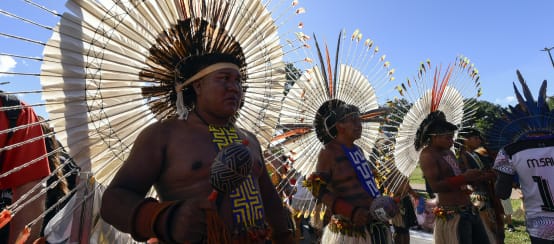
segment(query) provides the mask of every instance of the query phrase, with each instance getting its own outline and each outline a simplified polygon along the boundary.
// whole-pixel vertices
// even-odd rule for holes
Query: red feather
[[[329,87],[330,97],[333,97],[333,91],[334,87],[333,86],[333,82],[332,73],[330,56],[329,52],[328,47],[329,46],[325,45],[326,56],[327,66]]]
[[[433,112],[437,110],[444,93],[445,89],[448,84],[450,78],[453,71],[453,67],[450,66],[452,65],[448,65],[447,70],[447,72],[440,82],[439,81],[441,74],[440,69],[441,71],[441,66],[439,66],[439,68],[435,70],[433,87],[432,90],[431,111],[429,112]]]

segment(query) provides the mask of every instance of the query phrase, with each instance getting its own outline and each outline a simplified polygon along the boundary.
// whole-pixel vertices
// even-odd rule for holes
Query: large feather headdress
[[[274,13],[266,8],[267,4],[257,0],[240,1],[236,0],[180,0],[175,1],[69,1],[67,7],[73,12],[61,14],[59,25],[51,28],[52,36],[44,46],[40,76],[43,89],[42,94],[50,123],[56,130],[58,139],[69,148],[69,152],[79,164],[91,165],[96,178],[102,182],[109,180],[118,166],[126,157],[135,138],[142,128],[151,123],[175,115],[175,85],[185,79],[179,72],[179,66],[187,65],[197,57],[212,54],[225,54],[233,56],[241,61],[240,69],[243,76],[245,89],[244,104],[238,115],[237,126],[254,131],[262,143],[268,142],[277,123],[278,111],[286,75],[283,56],[287,51],[283,48],[296,48],[279,36],[276,18],[284,18],[304,11],[294,2],[292,6],[277,6]],[[31,59],[31,57],[6,53],[11,56]]]
[[[298,66],[303,72],[299,73],[284,100],[282,106],[279,125],[282,133],[275,138],[274,142],[284,146],[289,157],[293,162],[294,169],[304,175],[309,175],[314,171],[317,160],[317,156],[323,144],[318,140],[314,126],[314,119],[320,106],[326,102],[337,99],[349,104],[357,106],[360,111],[363,129],[362,136],[358,143],[366,153],[371,151],[380,134],[380,118],[384,118],[385,111],[379,106],[378,95],[385,94],[378,89],[384,88],[385,84],[394,79],[393,75],[394,71],[371,39],[362,40],[362,34],[357,30],[348,38],[344,33],[340,33],[337,42],[337,50],[332,57],[327,46],[321,47],[314,34],[315,54],[308,54]]]
[[[298,62],[294,63],[294,67],[297,72],[289,83],[287,94],[282,104],[278,134],[273,138],[273,146],[282,148],[281,153],[287,155],[292,168],[277,187],[281,191],[285,189],[289,178],[301,178],[310,175],[315,169],[318,158],[318,154],[323,145],[317,135],[315,126],[315,118],[319,108],[324,104],[335,105],[353,105],[359,108],[363,129],[361,138],[356,142],[368,156],[381,134],[381,124],[387,111],[379,105],[378,95],[384,97],[386,85],[393,79],[394,70],[371,38],[363,40],[362,32],[356,30],[349,38],[343,31],[339,34],[335,53],[332,56],[327,45],[321,46],[314,33],[314,41],[315,49],[309,44],[310,38],[305,35],[299,35],[300,39],[304,40],[307,52],[299,54]],[[313,214],[318,200],[312,198],[295,205],[300,214]],[[320,213],[326,212],[324,206]]]
[[[177,86],[189,76],[179,72],[195,62],[195,58],[215,54],[231,55],[238,60],[246,92],[243,98],[243,107],[237,115],[236,125],[254,132],[263,145],[270,141],[278,122],[278,115],[287,71],[284,63],[286,54],[303,47],[294,34],[301,23],[290,25],[295,16],[304,12],[296,0],[291,3],[256,0],[177,0],[166,1],[104,0],[100,1],[68,1],[66,6],[70,11],[62,14],[30,1],[25,1],[26,7],[12,11],[0,10],[3,25],[0,30],[1,39],[9,39],[12,43],[1,46],[0,56],[23,62],[35,62],[41,64],[40,70],[31,71],[19,66],[13,71],[0,71],[0,75],[10,75],[20,77],[31,77],[25,82],[31,82],[32,77],[40,77],[41,90],[30,90],[21,85],[13,94],[40,94],[46,103],[29,104],[36,109],[45,109],[48,113],[47,122],[55,128],[56,136],[85,174],[92,174],[99,183],[108,183],[127,156],[138,133],[147,125],[176,115]],[[18,30],[8,28],[8,21],[16,21],[51,37],[47,42],[18,34]],[[43,55],[26,52],[32,48],[20,49],[20,53],[14,53],[11,47],[22,46],[44,48]],[[54,19],[58,24],[52,27],[38,21],[38,16]],[[26,204],[22,199],[16,207]],[[288,33],[292,38],[285,38]],[[1,150],[11,150],[7,147]]]
[[[518,80],[521,85],[521,93],[514,82],[513,84],[514,91],[518,103],[514,106],[509,106],[507,110],[504,110],[504,117],[496,121],[494,125],[487,134],[487,141],[489,148],[498,149],[533,134],[543,134],[550,135],[554,134],[554,108],[549,108],[547,101],[547,93],[546,95],[547,82],[545,79],[542,83],[536,101],[519,70],[516,70]]]
[[[453,64],[449,65],[444,70],[442,66],[433,67],[429,60],[421,64],[416,76],[408,79],[396,87],[400,96],[389,102],[392,107],[387,130],[392,132],[395,139],[394,154],[394,162],[399,173],[407,177],[413,172],[419,160],[419,151],[414,146],[414,142],[424,139],[417,135],[417,132],[425,121],[431,121],[435,119],[443,119],[459,128],[467,127],[475,112],[475,99],[481,95],[481,91],[478,71],[467,57],[458,56]],[[429,116],[437,116],[437,118],[424,120]]]

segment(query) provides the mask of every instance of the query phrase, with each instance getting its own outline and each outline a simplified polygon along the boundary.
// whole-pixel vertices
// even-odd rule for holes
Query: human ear
[[[198,94],[200,94],[201,88],[201,81],[203,80],[198,80],[192,83],[192,88],[193,88],[195,93]]]

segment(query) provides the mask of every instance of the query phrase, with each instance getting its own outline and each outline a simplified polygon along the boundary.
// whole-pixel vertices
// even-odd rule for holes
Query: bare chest
[[[207,197],[213,189],[210,183],[211,171],[212,165],[219,151],[218,147],[213,141],[210,133],[193,132],[185,136],[172,136],[165,151],[164,164],[164,171],[161,175],[156,188],[159,194],[167,198],[178,199],[193,197]],[[249,147],[252,165],[251,175],[256,182],[262,172],[262,161],[259,153],[259,149]]]

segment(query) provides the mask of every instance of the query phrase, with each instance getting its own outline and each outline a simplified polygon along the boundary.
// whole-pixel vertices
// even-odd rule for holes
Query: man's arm
[[[40,188],[39,188],[29,194],[32,196],[38,195],[38,198],[32,201],[27,203],[24,207],[17,212],[14,217],[10,223],[9,243],[14,243],[18,236],[23,230],[25,226],[36,218],[40,215],[45,211],[45,204],[46,194],[39,194]],[[40,179],[35,181],[31,181],[20,186],[13,188],[13,197],[12,202],[16,201],[24,194],[30,191],[35,185],[40,184]],[[40,237],[40,233],[42,226],[42,218],[32,226],[30,235],[28,239],[31,240],[35,240]]]
[[[511,195],[513,180],[513,175],[511,175],[497,171],[498,175],[497,179],[495,183],[495,190],[497,197],[504,200],[508,199]]]
[[[331,208],[336,198],[335,194],[334,194],[327,189],[327,185],[331,183],[331,168],[334,163],[333,161],[336,157],[332,155],[329,151],[324,149],[319,153],[315,171],[312,175],[308,177],[308,181],[312,180],[311,184],[315,186],[309,188],[311,192],[314,196],[316,198],[328,207],[332,212],[333,210]]]
[[[485,172],[480,170],[474,169],[469,169],[460,175],[448,177],[443,177],[442,172],[440,172],[438,162],[438,155],[434,154],[428,150],[423,150],[420,154],[420,161],[421,169],[430,186],[433,191],[438,193],[443,192],[450,192],[458,188],[462,185],[486,181],[491,179],[495,177],[494,173],[487,171]]]
[[[278,193],[269,176],[269,172],[265,166],[264,158],[262,154],[259,155],[263,167],[261,167],[263,171],[258,181],[267,221],[271,227],[272,231],[272,238],[275,243],[293,243],[293,234],[291,228],[288,224],[290,221],[291,216],[289,211],[284,207],[283,202]],[[259,142],[253,134],[246,131],[247,136],[253,147],[260,148]]]
[[[136,208],[142,203],[146,194],[152,186],[160,174],[161,170],[164,152],[163,142],[159,138],[163,136],[158,122],[144,129],[136,139],[130,154],[105,191],[102,198],[101,215],[104,220],[118,229],[127,233],[131,233],[133,229],[133,220]]]
[[[311,186],[308,188],[314,196],[316,198],[321,202],[325,204],[330,211],[334,214],[339,214],[346,218],[350,219],[356,225],[361,225],[366,224],[369,220],[369,209],[359,208],[353,205],[347,201],[341,198],[336,196],[333,192],[329,191],[328,186],[331,182],[332,172],[332,167],[335,163],[337,157],[331,149],[323,149],[319,154],[315,172],[306,180]]]
[[[493,167],[497,171],[497,176],[495,184],[495,191],[497,196],[502,199],[507,199],[511,196],[512,187],[514,176],[516,172],[512,164],[510,163],[509,158],[504,149],[500,149],[495,159]]]

